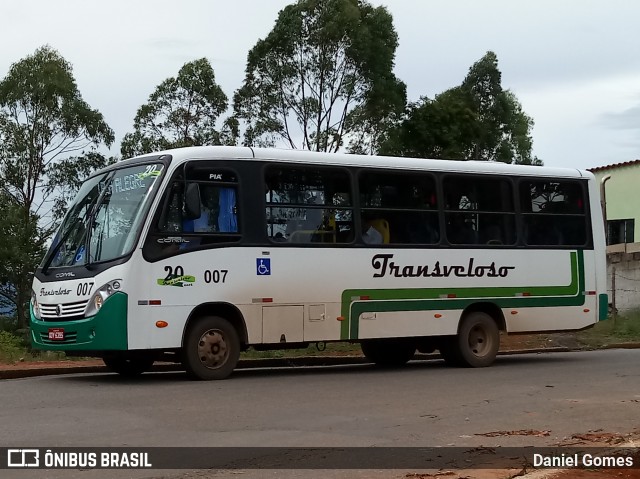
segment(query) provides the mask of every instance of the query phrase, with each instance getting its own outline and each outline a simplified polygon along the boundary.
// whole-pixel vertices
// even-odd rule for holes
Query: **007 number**
[[[204,279],[205,283],[224,283],[228,272],[228,270],[204,270]]]

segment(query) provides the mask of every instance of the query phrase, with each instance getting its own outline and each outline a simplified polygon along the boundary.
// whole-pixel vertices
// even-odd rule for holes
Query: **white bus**
[[[35,348],[103,358],[108,368],[127,376],[147,371],[156,360],[181,362],[191,376],[201,379],[223,379],[233,371],[242,350],[304,347],[311,343],[347,341],[360,344],[364,355],[377,365],[400,366],[419,352],[438,351],[448,364],[475,367],[490,366],[498,353],[500,330],[506,334],[581,330],[607,317],[605,238],[597,184],[587,171],[493,163],[329,154],[304,151],[213,146],[178,149],[121,161],[92,175],[82,186],[35,276],[31,306],[31,337]]]

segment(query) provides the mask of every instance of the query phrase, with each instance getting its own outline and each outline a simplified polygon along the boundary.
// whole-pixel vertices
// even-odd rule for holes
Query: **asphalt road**
[[[230,446],[335,447],[358,446],[545,446],[571,441],[572,436],[591,432],[623,434],[639,432],[640,400],[640,349],[500,356],[493,367],[482,369],[458,369],[445,367],[441,360],[414,362],[399,371],[380,370],[368,365],[286,369],[241,370],[222,382],[191,382],[180,372],[148,374],[131,381],[112,374],[54,376],[0,381],[0,447],[71,447]],[[167,471],[85,471],[0,471],[0,477],[86,478],[211,477],[282,477],[288,475],[269,471],[193,472]],[[366,472],[350,471],[352,477],[395,477],[391,471]],[[521,435],[493,433],[526,430],[532,433]],[[346,477],[334,471],[317,477]],[[308,471],[299,477],[316,477]]]

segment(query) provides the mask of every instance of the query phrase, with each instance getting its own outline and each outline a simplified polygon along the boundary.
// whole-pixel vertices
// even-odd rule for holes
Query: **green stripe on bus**
[[[602,321],[607,319],[609,315],[609,311],[608,294],[604,293],[606,294],[600,294],[599,297],[599,303],[598,307],[599,315],[599,321]]]
[[[341,324],[341,339],[358,339],[359,318],[363,312],[394,312],[463,309],[469,305],[483,299],[489,299],[499,307],[532,307],[577,306],[584,304],[584,262],[583,251],[570,252],[571,280],[567,286],[542,286],[445,288],[354,289],[342,291],[341,315],[344,319]],[[447,298],[448,294],[455,298]]]

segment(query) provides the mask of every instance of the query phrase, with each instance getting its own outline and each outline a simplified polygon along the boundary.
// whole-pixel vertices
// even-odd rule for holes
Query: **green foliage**
[[[67,154],[103,144],[110,145],[114,139],[114,133],[104,121],[102,114],[92,108],[82,99],[73,76],[71,65],[54,50],[46,46],[39,49],[33,54],[12,65],[7,75],[0,83],[0,163],[1,185],[5,192],[14,198],[17,203],[30,210],[33,204],[37,190],[45,184],[46,170],[51,164]]]
[[[381,148],[381,153],[405,156],[458,159],[475,159],[510,163],[542,165],[541,161],[532,156],[532,145],[531,130],[534,122],[524,112],[515,95],[501,86],[501,76],[496,55],[490,52],[473,65],[461,85],[450,89],[432,99],[422,98],[419,102],[409,105],[406,117],[399,126],[393,128]]]
[[[146,153],[173,148],[200,145],[235,145],[238,137],[238,121],[232,118],[225,121],[220,132],[216,128],[216,123],[221,114],[227,110],[228,98],[216,83],[214,71],[207,59],[203,58],[183,65],[175,78],[171,77],[162,82],[148,98],[148,102],[139,108],[134,121],[134,132],[126,134],[121,145],[121,152],[124,157],[130,157]]]
[[[258,41],[248,54],[245,81],[234,97],[235,115],[246,123],[244,143],[250,146],[274,146],[277,141],[284,140],[289,147],[325,151],[337,151],[347,143],[350,151],[371,152],[375,150],[388,124],[403,111],[406,100],[406,87],[392,72],[398,40],[390,15],[384,7],[375,8],[363,0],[299,0],[281,11],[274,27],[266,38]]]
[[[14,198],[0,192],[0,213],[2,217],[0,224],[0,237],[4,239],[0,244],[0,307],[9,308],[17,312],[17,327],[26,327],[27,304],[30,298],[31,284],[34,271],[44,254],[46,237],[39,225],[39,216],[29,211],[25,210],[24,206],[17,203]]]
[[[43,254],[45,244],[55,228],[55,219],[48,208],[50,195],[60,186],[67,188],[87,173],[87,165],[79,158],[93,155],[96,148],[103,144],[108,146],[114,141],[114,133],[105,122],[101,113],[93,109],[82,99],[74,78],[71,65],[55,49],[45,46],[12,65],[4,79],[0,83],[0,214],[4,217],[0,229],[3,240],[0,246],[0,300],[15,305],[19,328],[27,325],[28,304],[33,273]]]
[[[6,331],[0,331],[0,362],[13,362],[25,357],[26,353],[26,349],[20,337]]]
[[[599,347],[616,343],[633,342],[640,342],[640,311],[630,311],[630,312],[611,317],[608,320],[597,323],[593,328],[577,333],[577,339],[583,344],[590,347]]]

